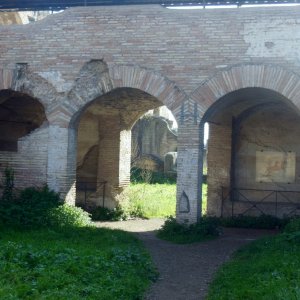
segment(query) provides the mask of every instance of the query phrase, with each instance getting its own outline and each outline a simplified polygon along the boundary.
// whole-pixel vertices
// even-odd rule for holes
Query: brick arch
[[[103,60],[92,60],[84,65],[82,69],[80,70],[79,75],[73,87],[67,96],[68,108],[71,114],[74,116],[78,115],[87,105],[95,99],[117,88],[132,88],[141,90],[155,97],[170,109],[177,120],[180,118],[181,107],[187,98],[186,94],[173,82],[159,73],[152,70],[137,66],[125,65],[113,65],[109,67]]]
[[[0,69],[0,90],[6,89],[22,93],[32,97],[38,100],[43,106],[46,111],[58,101],[60,97],[55,88],[46,80],[37,74],[33,72],[28,68],[27,64],[17,64],[14,69]]]
[[[242,65],[234,66],[227,70],[219,72],[199,86],[191,95],[191,100],[198,104],[198,110],[201,118],[210,106],[219,99],[229,93],[243,88],[256,87],[268,89],[276,92],[282,95],[291,101],[294,105],[300,109],[300,76],[281,67],[272,65],[258,65],[255,64],[251,65]]]

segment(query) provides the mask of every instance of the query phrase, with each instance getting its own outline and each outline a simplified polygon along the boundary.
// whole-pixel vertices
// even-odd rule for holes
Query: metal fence
[[[250,212],[254,212],[257,214],[270,214],[276,216],[285,216],[287,217],[300,214],[300,191],[280,190],[257,189],[245,188],[236,188],[230,189],[222,186],[222,200],[221,215],[223,216],[226,208],[226,204],[230,203],[231,215],[232,216],[249,214]]]
[[[90,198],[91,200],[92,196],[94,196],[96,192],[101,195],[102,199],[102,207],[106,206],[105,205],[106,187],[107,181],[98,182],[92,181],[77,181],[76,183],[76,187],[77,191],[83,192],[83,202],[84,208],[88,208]]]

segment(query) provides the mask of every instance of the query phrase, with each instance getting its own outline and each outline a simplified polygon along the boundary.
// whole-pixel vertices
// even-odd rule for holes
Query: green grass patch
[[[177,223],[175,218],[171,217],[168,218],[165,223],[160,230],[158,230],[157,236],[162,239],[175,243],[182,244],[186,244],[204,241],[209,240],[215,238],[220,235],[220,227],[219,229],[220,222],[218,218],[209,217],[203,216],[199,222],[190,225],[185,223],[181,224]]]
[[[160,218],[170,216],[175,216],[176,206],[176,184],[168,184],[166,183],[162,184],[136,183],[132,183],[128,189],[127,194],[128,198],[127,209],[130,215],[139,217],[150,218]],[[203,186],[203,213],[207,212],[206,211],[206,204],[207,186],[205,183]]]
[[[271,300],[285,300],[300,299],[300,232],[294,232],[266,238],[256,241],[236,252],[232,260],[224,265],[218,272],[209,290],[208,300],[254,300],[258,299]]]
[[[34,229],[25,231],[0,228],[0,268],[1,272],[0,281],[0,300],[13,300],[18,299],[29,300],[91,299],[99,300],[116,299],[140,299],[152,280],[156,278],[157,274],[148,255],[139,241],[130,234],[120,231],[89,227],[75,228],[60,230]]]
[[[128,208],[131,214],[146,218],[165,217],[172,215],[175,215],[176,203],[176,184],[157,184],[137,183],[135,184],[131,184],[128,191]]]

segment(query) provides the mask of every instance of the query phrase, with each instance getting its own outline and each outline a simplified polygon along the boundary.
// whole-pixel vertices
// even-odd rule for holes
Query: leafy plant
[[[50,209],[62,204],[58,194],[54,192],[49,190],[47,186],[41,188],[27,188],[21,191],[19,195],[13,199],[9,200],[5,198],[0,201],[0,219],[2,223],[14,225],[19,226],[26,226],[30,227],[35,226],[44,226],[45,224],[46,217]]]
[[[78,207],[67,205],[69,204],[65,204],[51,209],[47,215],[46,220],[50,227],[82,227],[86,226],[91,225],[91,219],[89,213],[85,212],[85,211]]]
[[[178,223],[174,217],[169,217],[166,221],[162,228],[158,231],[157,236],[160,238],[176,243],[182,244],[198,242],[216,237],[220,235],[220,221],[218,218],[210,217],[203,216],[200,221],[194,224],[183,223],[183,224]]]
[[[63,204],[58,194],[50,190],[47,186],[41,187],[43,188],[30,187],[23,190],[11,200],[7,200],[7,198],[1,199],[0,204],[0,223],[24,228],[50,227],[83,226],[90,224],[90,218],[88,214],[79,208]]]

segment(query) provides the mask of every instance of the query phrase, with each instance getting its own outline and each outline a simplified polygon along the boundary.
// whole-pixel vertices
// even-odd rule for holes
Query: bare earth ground
[[[135,233],[142,240],[149,251],[160,274],[159,280],[153,285],[145,297],[145,300],[198,300],[205,299],[209,284],[215,272],[223,263],[229,259],[233,252],[243,245],[263,236],[276,233],[273,231],[245,229],[224,229],[224,234],[219,238],[215,240],[187,245],[179,245],[158,239],[155,235],[155,230],[159,229],[165,221],[161,219],[153,219],[149,220],[135,220],[116,222],[97,222],[97,226],[119,229]]]

